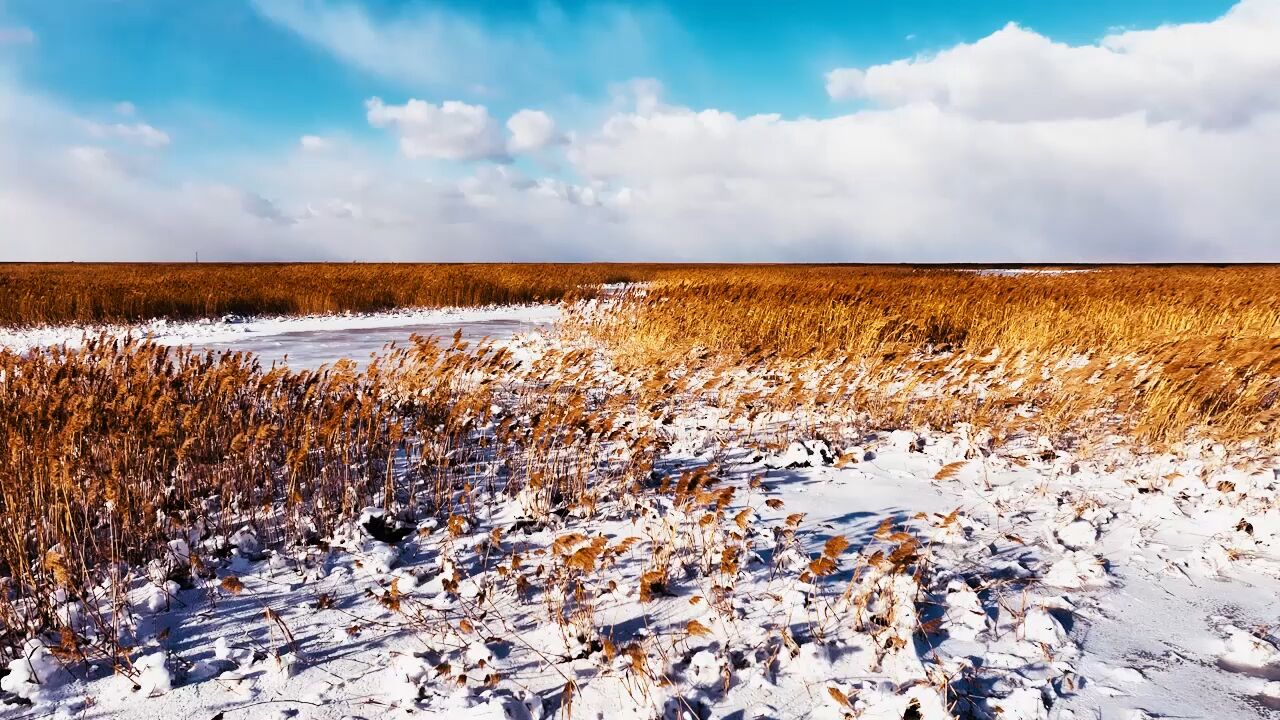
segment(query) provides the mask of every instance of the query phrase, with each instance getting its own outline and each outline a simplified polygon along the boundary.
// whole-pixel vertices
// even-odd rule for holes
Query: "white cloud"
[[[1173,123],[1151,123],[1139,115],[1100,119],[999,123],[919,105],[884,111],[868,111],[826,120],[787,120],[772,114],[740,118],[728,113],[671,108],[647,115],[619,114],[573,148],[569,158],[586,178],[628,191],[624,225],[656,257],[698,259],[998,261],[1279,259],[1280,250],[1270,239],[1280,232],[1280,219],[1271,211],[1267,188],[1280,181],[1280,116],[1272,115],[1226,132]]]
[[[372,126],[382,128],[393,128],[398,134],[402,153],[409,158],[431,158],[449,160],[505,159],[501,128],[484,107],[456,101],[446,101],[439,105],[412,98],[402,105],[386,105],[380,98],[374,97],[366,101],[367,119]]]
[[[250,195],[240,189],[214,183],[170,183],[137,171],[129,162],[97,147],[81,146],[59,153],[27,153],[22,147],[0,146],[0,218],[7,230],[0,242],[0,256],[7,260],[189,260],[199,251],[202,257],[224,259],[264,259],[306,254],[306,246],[282,234],[266,231],[275,221],[254,216]]]
[[[647,72],[655,59],[687,56],[685,37],[667,13],[657,8],[626,8],[623,4],[587,6],[570,15],[554,2],[540,3],[532,18],[496,23],[433,3],[377,13],[352,0],[252,0],[253,7],[264,17],[355,67],[416,89],[453,93],[486,94],[499,87],[546,91],[571,87],[574,80],[598,84]]]
[[[202,258],[505,260],[1005,261],[1280,260],[1280,224],[1271,189],[1280,184],[1280,109],[1257,79],[1271,68],[1273,48],[1256,40],[1274,16],[1257,0],[1249,0],[1214,22],[1115,33],[1097,45],[1067,47],[1015,26],[933,56],[832,75],[833,95],[871,101],[829,118],[793,118],[778,114],[742,115],[665,103],[656,80],[617,84],[601,121],[565,134],[548,118],[516,113],[505,130],[483,107],[459,102],[386,104],[374,97],[366,106],[367,120],[398,137],[403,158],[346,138],[319,153],[292,137],[280,151],[239,159],[238,186],[206,180],[175,181],[169,153],[148,153],[126,143],[85,144],[79,118],[56,103],[0,82],[0,253],[0,259],[186,259],[198,248]],[[548,135],[564,139],[565,172],[558,178],[527,177],[505,159],[512,148],[545,145]],[[407,157],[470,161],[464,178],[423,177],[436,167]]]
[[[105,123],[88,122],[86,126],[91,136],[101,139],[110,138],[115,138],[139,144],[145,147],[154,148],[164,147],[170,144],[170,138],[168,134],[146,123]]]
[[[299,140],[299,145],[304,149],[314,151],[321,151],[329,149],[332,143],[327,139],[321,136],[313,135],[302,135]]]
[[[244,187],[204,180],[174,181],[174,167],[156,167],[156,156],[125,144],[113,149],[64,141],[83,134],[83,119],[58,103],[6,83],[0,73],[0,228],[0,260],[190,260],[196,252],[208,260],[528,260],[575,257],[606,233],[600,222],[566,199],[531,193],[534,182],[503,167],[483,167],[460,181],[422,179],[414,162],[390,162],[367,150],[337,142],[324,153],[309,152],[296,143],[281,153],[225,157],[225,163],[247,179]]]
[[[633,79],[622,83],[613,83],[610,87],[611,107],[615,112],[627,110],[633,108],[637,114],[648,115],[665,107],[660,100],[664,90],[662,83],[658,79],[647,77]]]
[[[0,27],[0,47],[7,45],[32,45],[37,41],[37,37],[33,30],[27,27],[21,26],[14,27]]]
[[[119,115],[126,117],[133,117],[137,112],[137,108],[132,102],[126,101],[122,101],[117,103],[113,106],[113,110]]]
[[[827,91],[834,99],[865,99],[887,108],[925,102],[976,118],[1014,122],[1038,120],[1115,117],[1140,111],[1155,121],[1172,120],[1219,127],[1242,123],[1259,114],[1280,110],[1280,2],[1274,0],[1244,0],[1219,19],[1211,22],[1164,26],[1150,30],[1125,30],[1106,36],[1097,45],[1071,46],[1055,41],[1013,23],[973,44],[962,44],[938,53],[866,68],[840,68],[827,74]]]
[[[547,113],[538,110],[522,109],[511,116],[507,121],[506,126],[510,133],[510,138],[507,145],[510,153],[515,154],[539,151],[561,140],[554,121]]]
[[[174,181],[154,164],[158,156],[126,142],[111,148],[82,143],[86,123],[78,114],[45,97],[13,84],[0,72],[0,228],[0,258],[10,260],[190,260],[198,249],[203,257],[227,259],[261,259],[306,255],[306,246],[285,236],[268,237],[258,229],[272,224],[247,212],[244,191],[212,181]]]

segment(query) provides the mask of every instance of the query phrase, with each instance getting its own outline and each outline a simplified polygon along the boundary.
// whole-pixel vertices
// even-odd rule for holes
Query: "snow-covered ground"
[[[94,665],[63,669],[37,641],[0,682],[0,689],[35,703],[0,710],[2,717],[251,718],[845,718],[908,720],[973,717],[1007,720],[1280,717],[1280,463],[1269,448],[1229,457],[1220,447],[1187,445],[1176,455],[1134,456],[1119,442],[1081,459],[1037,442],[995,448],[965,433],[878,432],[836,448],[810,437],[777,448],[730,428],[716,410],[690,403],[667,426],[659,473],[674,478],[705,468],[722,481],[705,493],[603,493],[594,513],[548,513],[520,497],[478,489],[477,510],[467,522],[422,521],[402,529],[373,510],[322,546],[290,550],[260,547],[251,529],[211,542],[235,547],[211,578],[185,586],[136,580],[127,587],[134,610],[124,632],[137,649],[131,678]],[[558,340],[541,335],[510,340],[533,356]],[[180,539],[167,562],[181,564],[190,553]]]
[[[963,272],[972,272],[980,275],[995,276],[1008,276],[1013,277],[1031,275],[1059,275],[1094,272],[1094,268],[981,268],[977,269],[959,269]]]
[[[461,329],[466,340],[488,337],[499,339],[552,323],[561,316],[558,305],[533,305],[474,308],[412,309],[375,313],[240,318],[232,316],[216,320],[174,322],[159,320],[132,326],[88,326],[72,325],[25,328],[0,328],[0,346],[22,351],[34,347],[62,344],[77,345],[86,337],[102,333],[148,337],[164,345],[188,345],[216,350],[245,350],[259,355],[264,364],[282,361],[287,357],[290,367],[311,368],[343,358],[362,361],[391,342],[405,342],[412,334],[448,336]]]

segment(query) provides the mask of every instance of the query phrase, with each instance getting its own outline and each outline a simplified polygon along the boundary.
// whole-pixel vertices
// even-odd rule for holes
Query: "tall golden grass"
[[[966,271],[911,267],[750,266],[738,268],[686,268],[645,293],[638,317],[616,316],[636,327],[627,341],[686,349],[696,346],[740,354],[755,349],[788,356],[932,348],[1003,349],[1007,351],[1074,349],[1105,352],[1172,338],[1228,336],[1234,338],[1280,336],[1279,267],[1114,267],[1057,274],[997,275]]]
[[[586,285],[647,279],[655,270],[644,266],[523,264],[343,264],[289,263],[281,264],[0,264],[0,326],[71,323],[124,323],[155,318],[185,319],[237,314],[300,314],[379,311],[404,307],[469,306],[556,301],[578,295]]]
[[[622,300],[615,312],[593,315],[586,323],[630,368],[663,367],[695,357],[701,366],[750,368],[753,376],[776,372],[793,379],[822,370],[823,378],[814,388],[772,394],[777,408],[809,406],[814,401],[866,414],[878,425],[951,427],[960,422],[1005,427],[1018,407],[1034,412],[1033,429],[1076,437],[1114,432],[1165,445],[1197,432],[1222,440],[1276,440],[1280,367],[1280,267],[1110,267],[1084,272],[1006,276],[909,267],[774,267],[686,269]]]
[[[108,615],[95,615],[96,608],[117,603],[122,568],[138,577],[200,574],[199,558],[230,551],[225,538],[248,526],[265,546],[318,544],[370,505],[415,518],[464,512],[472,506],[471,489],[490,485],[525,494],[533,507],[556,508],[591,500],[589,481],[644,475],[649,467],[641,433],[612,427],[600,407],[605,399],[586,397],[575,383],[591,375],[590,358],[582,353],[550,353],[535,362],[518,362],[493,345],[417,338],[408,346],[393,349],[358,373],[348,361],[314,371],[265,370],[250,355],[166,348],[147,341],[101,338],[74,349],[56,348],[23,355],[0,350],[0,613],[5,631],[0,647],[13,648],[32,633],[64,629],[65,653],[89,652],[76,638],[114,638]],[[190,543],[192,564],[153,566],[170,555],[175,538]],[[67,602],[79,607],[80,621],[67,621]],[[121,648],[94,646],[93,651],[115,657]]]

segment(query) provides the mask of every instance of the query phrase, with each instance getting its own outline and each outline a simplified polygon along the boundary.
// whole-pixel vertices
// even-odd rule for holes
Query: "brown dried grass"
[[[1280,432],[1280,267],[1106,267],[1083,273],[1000,276],[927,268],[776,266],[687,270],[622,299],[616,312],[583,318],[586,330],[606,343],[629,371],[687,378],[690,369],[720,379],[721,393],[738,376],[773,377],[776,387],[752,398],[757,410],[818,407],[862,415],[876,427],[949,428],[963,422],[1003,432],[1028,430],[1055,436],[1060,441],[1116,433],[1163,446],[1197,434],[1228,442],[1275,440]],[[1013,410],[1026,410],[1034,418],[1022,421]]]
[[[340,264],[304,263],[256,264],[117,264],[113,263],[67,264],[0,264],[0,325],[16,326],[75,323],[124,323],[155,318],[183,319],[216,317],[227,314],[302,314],[379,311],[405,307],[472,306],[556,301],[580,295],[584,288],[602,283],[646,279],[655,271],[647,266],[520,264]]]
[[[638,434],[609,426],[596,401],[564,379],[590,376],[590,356],[551,352],[538,361],[521,363],[493,345],[419,338],[380,357],[358,373],[348,361],[312,372],[262,367],[249,354],[202,352],[103,337],[78,348],[53,348],[21,355],[0,349],[0,614],[5,631],[0,648],[12,647],[35,632],[64,629],[77,636],[113,637],[92,627],[64,628],[56,610],[67,601],[92,609],[103,603],[104,583],[125,567],[155,579],[154,560],[166,557],[170,541],[181,537],[192,545],[192,566],[159,568],[179,581],[201,572],[199,558],[231,550],[215,542],[248,525],[265,546],[322,544],[340,524],[354,520],[365,507],[377,506],[407,518],[451,517],[474,510],[472,490],[483,485],[533,493],[535,505],[555,509],[590,500],[589,483],[643,475],[650,468],[644,453],[619,454],[618,449],[641,445]],[[109,619],[89,617],[87,625]]]
[[[261,368],[251,356],[163,348],[146,342],[102,339],[79,348],[0,354],[0,608],[9,648],[36,631],[85,632],[63,626],[56,609],[65,599],[84,600],[123,564],[139,567],[164,555],[172,538],[209,539],[251,524],[266,543],[314,544],[372,504],[417,517],[434,514],[462,527],[482,484],[533,490],[535,512],[573,509],[587,515],[607,488],[674,494],[677,507],[705,506],[712,520],[698,526],[705,537],[731,538],[751,518],[726,512],[733,488],[717,488],[704,471],[650,485],[652,460],[673,436],[668,426],[692,402],[724,407],[731,432],[787,439],[854,435],[870,427],[953,428],[961,423],[1002,436],[1035,432],[1068,444],[1115,433],[1159,446],[1199,435],[1232,442],[1275,442],[1280,434],[1280,313],[1278,268],[1112,268],[1072,275],[1001,277],[909,268],[813,267],[486,266],[452,275],[441,266],[289,266],[179,267],[163,277],[202,278],[187,289],[143,284],[140,299],[121,294],[131,273],[150,273],[157,266],[114,266],[96,286],[87,267],[42,266],[0,292],[27,298],[21,306],[0,305],[13,321],[111,320],[240,312],[378,309],[386,304],[460,304],[572,297],[594,282],[642,278],[654,283],[570,324],[599,345],[551,353],[535,363],[518,363],[501,349],[422,340],[390,352],[359,373],[348,363],[314,372]],[[579,576],[606,562],[609,547],[570,547],[560,578],[570,601]],[[417,295],[362,295],[405,276],[426,272]],[[669,569],[657,557],[639,584],[642,600],[659,596]],[[734,576],[736,555],[721,553],[708,570]],[[568,617],[591,608],[578,600],[558,609]],[[40,298],[32,286],[68,296]]]

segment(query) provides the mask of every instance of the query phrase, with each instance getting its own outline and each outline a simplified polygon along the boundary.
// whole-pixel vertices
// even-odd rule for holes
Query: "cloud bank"
[[[865,99],[883,107],[898,107],[927,102],[947,111],[975,118],[1014,123],[1041,120],[1107,118],[1139,112],[1155,122],[1174,121],[1218,128],[1246,123],[1258,115],[1280,109],[1280,11],[1280,3],[1273,0],[1245,0],[1216,21],[1110,34],[1095,45],[1070,47],[1012,23],[976,43],[959,45],[931,56],[906,59],[865,69],[841,68],[827,74],[827,92],[836,99]]]
[[[260,157],[253,187],[196,179],[177,182],[154,166],[165,148],[124,131],[96,136],[75,113],[12,82],[0,90],[0,259],[189,259],[196,250],[210,259],[895,261],[1280,261],[1280,224],[1272,190],[1280,181],[1280,31],[1280,2],[1245,0],[1216,21],[1112,33],[1095,44],[1071,46],[1011,24],[975,42],[871,67],[833,69],[824,76],[835,114],[826,118],[744,115],[667,103],[655,80],[625,84],[624,101],[603,108],[600,122],[565,125],[546,111],[519,110],[504,121],[455,95],[367,101],[366,122],[397,144],[391,159],[353,140],[295,138],[274,157]],[[260,0],[259,5],[345,58],[356,52],[327,39],[327,13],[364,13],[353,5]],[[451,33],[449,52],[468,53],[465,31],[424,31],[422,18],[381,26],[365,15],[368,47],[391,47],[403,37],[443,38]],[[559,172],[546,177],[519,158],[527,154],[554,156]],[[521,53],[529,39],[517,32],[498,53]],[[105,127],[152,127],[134,117]],[[325,11],[312,18],[289,13],[312,6]],[[452,173],[434,172],[441,162],[456,165]]]

